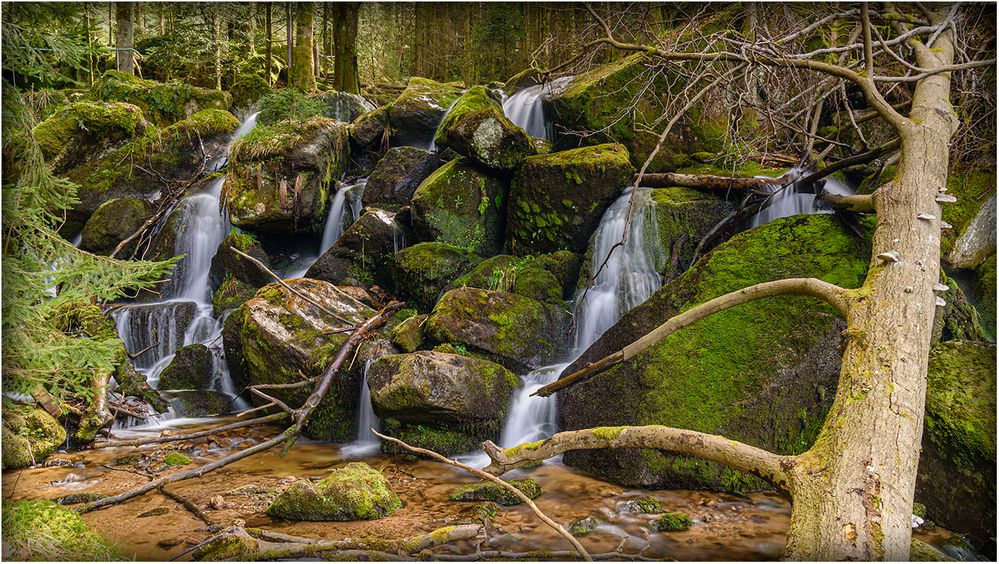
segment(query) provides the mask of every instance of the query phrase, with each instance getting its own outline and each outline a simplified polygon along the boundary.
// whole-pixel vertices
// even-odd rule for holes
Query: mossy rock
[[[220,392],[201,389],[203,390],[178,390],[161,392],[162,397],[167,400],[178,417],[188,417],[195,418],[216,416],[229,414],[232,410],[234,399]]]
[[[399,323],[389,331],[389,337],[392,344],[402,351],[407,353],[414,352],[421,348],[424,342],[423,333],[423,328],[428,317],[427,315],[416,315]]]
[[[258,74],[244,74],[237,77],[229,89],[232,101],[232,108],[247,109],[251,108],[263,97],[271,92],[271,88],[264,77]]]
[[[390,436],[394,436],[407,444],[415,447],[422,448],[447,456],[464,454],[480,450],[483,439],[480,433],[470,433],[458,428],[453,428],[446,425],[413,424],[403,423],[390,419],[383,421],[385,427],[384,432]],[[401,454],[409,456],[413,453],[384,440],[381,445],[381,450],[387,454]]]
[[[207,390],[213,374],[213,359],[212,352],[203,344],[196,344],[180,347],[176,352],[173,359],[160,375],[157,385],[157,390]]]
[[[687,514],[678,512],[667,512],[658,518],[653,524],[652,529],[658,532],[680,532],[688,530],[693,525],[693,521]]]
[[[190,457],[180,452],[175,451],[168,454],[164,457],[164,464],[169,467],[174,467],[183,466],[191,463]]]
[[[267,267],[271,267],[269,257],[255,236],[250,233],[233,230],[222,241],[212,259],[208,280],[210,288],[214,293],[226,279],[233,279],[252,287],[259,288],[274,280],[256,265],[230,249],[234,248],[257,259]]]
[[[2,464],[4,469],[14,469],[27,467],[40,462],[66,442],[66,431],[55,418],[39,407],[13,404],[5,400],[3,405],[2,448]]]
[[[651,190],[651,196],[655,206],[656,230],[664,261],[668,261],[671,250],[679,239],[686,235],[685,243],[677,248],[680,268],[678,274],[690,266],[698,241],[736,208],[735,203],[705,192],[688,188],[672,187]],[[669,267],[665,262],[655,266],[659,272],[666,272]]]
[[[535,254],[566,250],[582,254],[606,209],[631,181],[634,170],[625,147],[618,144],[608,144],[528,157],[518,169],[511,185],[507,217],[507,233],[515,254]]]
[[[599,526],[600,522],[595,518],[591,516],[587,516],[572,523],[569,528],[569,532],[576,537],[584,536],[593,532]]]
[[[169,125],[206,109],[228,110],[231,106],[231,95],[227,92],[197,87],[180,81],[173,81],[164,83],[143,79],[121,72],[110,70],[95,82],[89,95],[98,100],[128,102],[141,108],[147,119],[161,126]]]
[[[100,205],[91,217],[87,221],[81,234],[80,248],[97,254],[108,255],[116,248],[119,243],[136,232],[153,212],[154,208],[152,203],[142,198],[132,197],[127,197],[110,200]],[[135,247],[133,243],[124,249],[125,257]]]
[[[502,247],[504,238],[503,219],[506,214],[506,203],[509,187],[506,181],[483,170],[462,159],[455,159],[442,166],[429,176],[419,185],[412,198],[412,222],[414,231],[420,239],[450,244],[483,256],[497,254]]]
[[[435,136],[435,144],[442,149],[449,149],[490,169],[512,170],[525,158],[537,152],[532,140],[523,129],[515,125],[504,115],[502,106],[484,86],[474,86],[459,98],[440,124]]]
[[[452,491],[449,497],[453,501],[469,502],[474,501],[491,501],[503,506],[511,506],[521,504],[522,500],[512,492],[492,482],[484,481],[477,483],[469,484],[459,487]],[[524,479],[522,480],[509,480],[508,482],[532,501],[542,494],[542,487],[533,479]]]
[[[972,305],[960,284],[942,273],[940,282],[950,288],[937,294],[947,303],[944,307],[935,309],[932,337],[933,344],[943,341],[964,340],[986,341],[989,335],[982,326],[978,310]]]
[[[996,278],[996,255],[993,254],[980,265],[974,272],[972,293],[977,301],[976,308],[979,312],[982,328],[994,339],[997,334],[996,329],[996,297],[997,293]]]
[[[811,446],[833,399],[840,369],[839,338],[845,324],[831,308],[809,297],[777,297],[753,302],[714,315],[677,332],[583,386],[577,386],[558,394],[559,427],[565,430],[605,426],[658,424],[721,435],[781,454],[798,454]],[[814,277],[848,288],[859,288],[866,275],[869,246],[828,214],[787,217],[741,233],[715,249],[623,317],[562,373],[568,374],[627,345],[676,314],[714,298],[757,283],[790,277]],[[567,452],[565,463],[621,484],[649,487],[704,488],[744,491],[770,487],[757,479],[712,463],[655,450]]]
[[[322,103],[295,88],[285,88],[265,95],[257,102],[258,116],[258,123],[265,126],[277,124],[282,121],[289,120],[301,121],[322,115]]]
[[[3,504],[2,519],[2,533],[5,559],[28,561],[106,561],[123,559],[116,549],[95,532],[89,528],[78,513],[51,501],[33,500],[8,501]]]
[[[337,283],[352,279],[366,286],[377,284],[384,287],[393,287],[392,266],[396,251],[405,245],[405,241],[413,236],[405,224],[397,220],[395,213],[368,207],[358,220],[345,229],[339,239],[316,260],[306,273],[306,277]]]
[[[349,123],[369,111],[373,109],[372,105],[359,95],[347,92],[335,91],[314,93],[310,96],[320,105],[320,115],[342,122]]]
[[[456,277],[481,261],[480,257],[461,248],[442,243],[424,242],[406,248],[396,253],[393,258],[392,275],[397,293],[405,297],[408,304],[424,312],[430,311],[434,306],[442,290]]]
[[[206,544],[198,546],[192,554],[193,561],[242,561],[249,560],[251,556],[260,552],[259,541],[248,535],[226,534]]]
[[[406,88],[389,107],[389,122],[391,126],[391,142],[393,146],[406,145],[428,147],[432,141],[438,127],[446,112],[460,95],[460,89],[450,85],[419,77],[413,77],[408,82]]]
[[[950,170],[947,177],[947,193],[957,198],[958,202],[942,205],[942,220],[952,225],[952,229],[943,230],[941,241],[941,251],[944,256],[950,258],[955,242],[963,237],[985,206],[991,206],[991,211],[985,209],[987,218],[989,213],[993,226],[990,233],[986,225],[982,225],[978,230],[983,238],[991,237],[991,245],[994,252],[995,244],[995,209],[996,205],[994,197],[997,185],[996,171],[962,169]],[[981,258],[980,253],[970,252],[968,258],[957,261],[967,265],[974,262],[976,253]],[[969,251],[982,245],[968,245]],[[882,181],[892,178],[886,174]],[[969,265],[962,268],[974,268],[976,265]]]
[[[365,205],[394,210],[409,204],[418,187],[428,176],[440,167],[441,163],[437,155],[417,147],[402,146],[390,148],[378,162],[370,174],[364,190],[363,199]]]
[[[910,561],[915,562],[937,562],[954,561],[956,560],[948,556],[938,549],[927,543],[918,539],[914,538],[911,540],[910,557]]]
[[[256,294],[259,288],[230,276],[225,278],[212,295],[213,314],[217,317],[221,316],[226,311],[235,309],[250,299]]]
[[[382,106],[361,115],[352,122],[349,128],[350,138],[352,146],[360,150],[373,150],[379,147],[389,125],[390,110],[392,106]]]
[[[460,343],[474,350],[483,352],[510,369],[519,371],[534,369],[556,362],[569,345],[571,322],[570,314],[562,308],[514,293],[468,288],[461,288],[447,291],[434,308],[427,322],[425,334],[438,343]]]
[[[296,481],[277,497],[266,510],[269,516],[299,521],[347,521],[376,519],[390,515],[403,506],[402,502],[391,489],[388,481],[382,473],[361,462],[354,462],[333,470],[319,482],[315,484],[308,480]]]
[[[530,298],[565,307],[563,299],[564,287],[561,281],[549,269],[544,267],[545,263],[530,256],[517,258],[511,255],[498,255],[484,261],[471,270],[454,281],[452,288],[468,287],[516,293]]]
[[[233,225],[256,232],[297,232],[320,231],[328,209],[330,185],[341,175],[347,164],[349,150],[345,125],[329,118],[315,117],[303,121],[289,120],[266,126],[259,126],[233,144],[225,187],[226,202]]]
[[[916,499],[926,505],[927,517],[947,528],[966,532],[979,549],[994,554],[996,491],[996,346],[992,344],[969,341],[952,341],[936,345],[930,353],[922,450],[917,477]]]
[[[260,289],[254,298],[246,302],[233,314],[239,327],[239,344],[233,344],[234,336],[227,338],[226,352],[238,348],[238,355],[245,363],[245,378],[252,384],[288,384],[320,376],[329,364],[348,335],[342,331],[344,324],[275,282]],[[365,360],[372,354],[381,354],[381,350],[372,349],[381,339],[375,339],[360,347],[356,359],[348,369],[338,371],[332,382],[330,390],[311,416],[305,430],[306,435],[317,439],[347,441],[356,437],[356,411]],[[353,323],[359,324],[374,314],[372,309],[355,300],[346,297],[330,283],[304,278],[286,281],[292,287]],[[273,395],[293,407],[301,406],[310,393],[310,388],[270,390]],[[234,330],[227,325],[225,333],[230,336]]]
[[[978,211],[959,237],[954,242],[943,261],[948,267],[958,269],[975,269],[990,256],[996,255],[996,231],[997,221],[996,198],[994,192],[991,197],[982,204]]]
[[[539,72],[533,68],[528,68],[512,76],[504,83],[503,90],[507,95],[511,95],[524,88],[536,85],[541,83]]]
[[[78,164],[83,160],[95,158],[103,151],[143,133],[147,126],[141,109],[133,104],[114,102],[77,101],[65,106],[34,127],[32,134],[48,164],[58,174]]]

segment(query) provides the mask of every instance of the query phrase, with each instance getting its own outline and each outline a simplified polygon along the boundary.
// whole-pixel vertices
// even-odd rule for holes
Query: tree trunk
[[[316,90],[316,80],[314,71],[313,50],[314,33],[313,29],[314,19],[314,3],[310,2],[295,3],[295,39],[292,51],[292,61],[289,71],[289,80],[293,86],[305,92],[310,92]]]
[[[287,86],[293,86],[292,75],[291,73],[293,61],[293,23],[291,13],[291,3],[286,1],[285,6],[286,40],[286,45],[287,49],[286,58],[286,78]]]
[[[268,86],[273,85],[271,68],[272,60],[272,49],[273,45],[272,34],[272,3],[268,1],[265,5],[265,35],[266,39],[265,56],[265,76]]]
[[[211,20],[213,52],[214,86],[216,90],[222,90],[222,64],[221,60],[222,56],[221,31],[222,20],[221,13],[215,10],[215,7],[212,7]]]
[[[114,4],[115,11],[116,27],[117,70],[124,73],[131,74],[135,73],[134,38],[135,29],[134,20],[134,4],[129,2],[123,2]]]
[[[333,86],[337,90],[356,94],[360,94],[360,85],[357,55],[357,41],[359,4],[351,1],[346,3],[338,3],[333,6],[333,18],[335,42],[334,61],[334,77]]]
[[[803,456],[793,471],[797,485],[785,555],[793,559],[908,560],[910,546],[912,502],[922,434],[928,360],[940,267],[940,219],[917,219],[921,211],[940,218],[939,190],[945,187],[951,137],[958,122],[950,103],[950,73],[939,73],[917,82],[910,118],[901,128],[902,162],[895,179],[874,193],[877,218],[870,271],[863,287],[854,293],[840,380],[835,399],[814,447]],[[926,69],[953,63],[954,53],[951,32],[946,30],[932,46],[932,53],[923,46],[917,53],[918,65]],[[896,253],[898,262],[876,258],[885,253]]]

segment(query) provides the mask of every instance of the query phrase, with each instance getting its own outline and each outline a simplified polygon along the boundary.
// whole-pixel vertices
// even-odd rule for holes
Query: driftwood
[[[786,174],[777,178],[742,178],[697,174],[667,173],[647,173],[641,179],[641,186],[657,188],[666,187],[685,187],[717,192],[733,192],[756,191],[763,193],[770,191],[776,186],[786,185],[796,180],[792,175]],[[639,180],[636,175],[635,182]]]
[[[101,499],[80,508],[81,513],[98,509],[122,502],[160,488],[167,484],[199,477],[237,461],[267,450],[281,443],[285,443],[283,453],[294,444],[308,420],[312,412],[326,395],[332,383],[333,377],[348,358],[352,349],[367,337],[370,332],[384,325],[393,314],[405,305],[401,302],[393,302],[355,328],[340,348],[331,364],[326,370],[301,408],[294,410],[293,424],[278,435],[268,440],[229,455],[209,464],[190,470],[167,475],[156,480],[114,496]]]
[[[92,448],[108,448],[130,446],[134,447],[153,444],[157,444],[198,438],[208,436],[222,432],[250,426],[260,425],[278,421],[287,418],[287,413],[277,413],[262,417],[238,422],[209,429],[185,434],[160,436],[129,440],[112,440],[95,443]]]
[[[163,495],[177,502],[208,526],[215,526],[216,522],[201,509],[197,504],[185,497],[164,487],[160,487],[159,490]]]

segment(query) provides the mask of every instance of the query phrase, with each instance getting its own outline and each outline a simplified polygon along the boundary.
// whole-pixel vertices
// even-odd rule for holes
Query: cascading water
[[[522,128],[531,136],[550,140],[554,140],[553,132],[547,123],[543,107],[543,98],[561,90],[573,77],[562,77],[545,84],[540,84],[523,88],[507,98],[503,103],[504,114],[516,125]]]
[[[381,430],[380,421],[375,414],[372,406],[369,387],[367,381],[367,375],[372,359],[368,358],[365,363],[360,391],[360,395],[357,408],[358,412],[358,438],[354,443],[344,448],[341,452],[347,456],[360,456],[369,455],[378,451],[380,444],[380,439],[373,433],[372,429]]]
[[[805,190],[796,182],[786,185],[775,185],[771,187],[772,195],[768,203],[747,222],[749,227],[756,227],[781,218],[802,214],[832,213],[832,209],[827,209],[819,206],[814,189]],[[854,189],[843,182],[832,178],[825,178],[823,190],[829,194],[842,195],[850,195],[854,194]],[[799,178],[805,172],[794,168],[789,174],[794,178]]]
[[[125,305],[112,312],[120,336],[131,354],[136,354],[135,367],[147,377],[147,383],[156,388],[160,373],[169,365],[178,347],[198,343],[205,344],[212,353],[213,361],[210,389],[233,398],[232,408],[236,410],[249,409],[249,403],[238,396],[229,374],[221,344],[222,320],[214,318],[208,280],[212,259],[231,227],[227,217],[219,213],[219,203],[225,178],[215,179],[203,192],[188,196],[179,203],[180,218],[174,253],[185,256],[173,280],[164,290],[164,295],[171,299],[162,302]],[[256,124],[257,114],[253,114],[236,130],[230,143],[250,131]],[[216,171],[225,161],[219,158],[211,168]]]
[[[351,223],[358,220],[361,215],[363,191],[367,181],[365,177],[350,185],[341,185],[335,194],[330,207],[320,245],[320,255],[330,248]],[[352,217],[352,222],[344,222],[348,206]]]

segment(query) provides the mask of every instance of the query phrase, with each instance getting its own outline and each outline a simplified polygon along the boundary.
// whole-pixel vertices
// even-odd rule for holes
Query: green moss
[[[182,453],[175,451],[168,454],[164,459],[164,463],[168,466],[182,466],[190,463],[191,461],[190,457]]]
[[[309,480],[301,480],[294,483],[273,501],[267,510],[268,515],[295,520],[322,521],[342,521],[375,519],[390,515],[402,506],[402,502],[390,488],[388,481],[382,473],[361,462],[354,462],[331,471],[329,475],[314,485]]]
[[[481,439],[476,436],[460,430],[444,427],[434,427],[427,425],[397,425],[393,426],[390,433],[409,445],[430,450],[447,456],[471,452],[479,448]],[[396,454],[404,451],[390,443],[382,442],[382,450],[389,454]]]
[[[510,171],[524,158],[536,153],[535,145],[523,129],[513,124],[504,114],[501,106],[484,86],[473,86],[457,100],[437,128],[435,142],[438,147],[451,150],[490,168]]]
[[[112,70],[106,72],[91,88],[90,95],[97,99],[108,101],[114,100],[130,103],[140,107],[148,119],[160,125],[168,125],[184,118],[194,111],[211,108],[225,110],[231,106],[231,96],[226,92],[196,87],[186,83],[178,81],[163,83],[143,79],[124,73]]]
[[[246,283],[231,276],[228,272],[219,287],[213,294],[212,299],[213,311],[216,316],[220,316],[224,311],[237,308],[246,301],[253,298],[257,290],[256,288]]]
[[[546,267],[548,264],[531,256],[517,258],[510,255],[498,255],[484,261],[468,272],[454,281],[451,287],[470,287],[515,293],[564,307],[562,282]]]
[[[976,270],[974,274],[974,283],[973,294],[978,301],[977,309],[980,316],[981,324],[988,334],[995,337],[997,333],[996,316],[996,297],[997,293],[996,278],[996,256],[994,253],[990,258],[986,259]]]
[[[77,513],[51,501],[7,501],[3,504],[2,519],[2,533],[5,549],[5,557],[19,560],[42,561],[97,561],[122,560],[120,554],[98,535],[91,530]]]
[[[271,92],[271,88],[264,77],[258,74],[245,74],[239,76],[233,83],[229,90],[234,108],[249,108],[254,106],[256,102]]]
[[[693,520],[687,514],[678,512],[667,512],[656,520],[653,528],[658,531],[669,532],[678,532],[688,530],[693,524]]]
[[[248,161],[262,161],[272,158],[282,156],[301,147],[310,141],[310,136],[317,131],[332,128],[337,122],[329,118],[319,117],[312,117],[305,119],[297,120],[293,119],[277,122],[271,125],[258,125],[235,143],[231,149],[231,160]]]
[[[392,276],[398,292],[407,297],[407,302],[423,311],[429,311],[437,300],[439,294],[453,279],[473,265],[478,264],[481,260],[478,256],[456,246],[434,242],[424,242],[406,248],[396,253],[393,259]]]
[[[601,439],[610,441],[617,438],[623,430],[627,428],[626,426],[621,426],[617,427],[600,427],[592,429],[593,435]]]
[[[198,547],[191,556],[195,561],[233,561],[248,560],[250,556],[259,552],[260,548],[257,541],[250,536],[230,534],[221,537],[205,545]]]
[[[518,505],[523,501],[516,495],[507,489],[492,482],[485,481],[461,486],[451,492],[450,497],[451,501],[491,501],[504,506]],[[542,492],[541,486],[535,481],[530,479],[522,480],[509,480],[508,483],[524,494],[528,498],[533,500],[540,496]]]
[[[593,532],[599,524],[599,521],[593,517],[586,517],[572,523],[572,524],[569,528],[569,532],[574,536],[584,536]]]
[[[544,439],[539,441],[523,443],[514,447],[504,449],[504,455],[508,457],[515,457],[523,450],[536,450],[544,444]]]
[[[287,120],[306,120],[322,115],[323,109],[322,103],[318,100],[310,97],[295,88],[287,88],[263,96],[257,104],[259,124],[266,126]]]
[[[658,499],[650,496],[645,496],[629,502],[629,506],[634,512],[645,513],[658,513],[662,512],[661,504]]]
[[[106,137],[122,139],[131,137],[144,129],[144,118],[140,108],[132,104],[118,102],[106,103],[86,101],[79,101],[65,106],[54,114],[37,125],[32,133],[47,160],[62,152],[77,134],[84,134],[95,141],[99,141]]]
[[[942,205],[942,219],[954,227],[949,230],[945,230],[941,246],[941,253],[946,255],[953,243],[966,229],[982,206],[996,190],[997,180],[995,171],[987,171],[968,170],[964,171],[952,171],[947,178],[947,193],[958,198],[956,203]]]
[[[39,407],[12,404],[5,400],[3,408],[2,442],[2,464],[5,469],[23,468],[42,461],[66,441],[66,432],[56,419]]]

